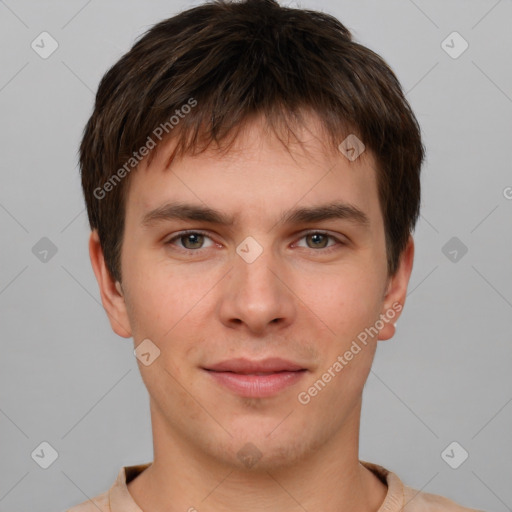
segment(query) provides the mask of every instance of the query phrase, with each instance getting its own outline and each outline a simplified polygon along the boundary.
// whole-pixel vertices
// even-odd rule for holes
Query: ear
[[[97,230],[91,232],[89,240],[89,253],[93,270],[99,286],[102,303],[110,322],[113,331],[120,336],[129,339],[132,335],[124,297],[123,294],[121,284],[113,279],[106,266]]]
[[[401,255],[399,265],[395,274],[388,278],[388,283],[384,298],[383,310],[380,312],[389,318],[389,312],[394,310],[395,314],[394,318],[384,323],[384,327],[379,331],[378,340],[387,340],[393,337],[395,333],[395,325],[403,309],[405,302],[408,285],[413,266],[414,252],[414,239],[410,234],[406,247]]]

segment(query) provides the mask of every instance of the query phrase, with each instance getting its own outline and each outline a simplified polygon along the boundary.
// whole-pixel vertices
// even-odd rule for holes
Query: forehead
[[[274,220],[293,207],[340,202],[346,202],[364,213],[373,223],[380,220],[375,163],[372,153],[366,149],[353,162],[347,157],[352,154],[329,147],[325,132],[320,124],[314,118],[305,126],[294,127],[294,131],[301,143],[294,140],[283,141],[278,138],[260,118],[245,126],[227,151],[219,151],[213,144],[203,153],[192,155],[187,154],[169,161],[176,144],[172,139],[161,145],[149,164],[144,159],[130,178],[130,185],[127,195],[127,214],[135,215],[140,223],[147,217],[148,213],[170,202],[181,202],[221,210],[238,221],[255,216],[273,216]]]

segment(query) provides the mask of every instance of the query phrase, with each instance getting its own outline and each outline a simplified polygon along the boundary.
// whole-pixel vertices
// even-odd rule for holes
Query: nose
[[[218,313],[221,321],[226,327],[244,329],[254,335],[260,336],[283,329],[293,323],[297,313],[296,298],[293,292],[292,278],[285,268],[284,264],[269,250],[265,250],[256,260],[249,263],[235,253],[233,267],[224,280],[221,290],[221,298],[219,302]]]

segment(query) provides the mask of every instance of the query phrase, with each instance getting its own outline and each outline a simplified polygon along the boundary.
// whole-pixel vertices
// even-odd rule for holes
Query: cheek
[[[188,276],[178,268],[170,269],[164,265],[150,265],[146,267],[140,263],[132,262],[135,278],[130,281],[130,299],[126,304],[136,344],[147,337],[160,349],[165,366],[179,373],[179,360],[196,360],[195,352],[202,345],[198,339],[202,334],[209,331],[209,323],[212,318],[212,295],[207,295],[208,290],[213,287],[219,277],[200,275]]]
[[[330,272],[315,276],[314,280],[301,283],[301,292],[297,294],[302,298],[310,311],[318,316],[327,326],[344,340],[349,336],[355,334],[377,318],[379,314],[381,305],[381,298],[377,290],[380,290],[380,283],[378,275],[374,272],[353,267],[345,269],[337,269]]]
[[[126,275],[130,291],[131,313],[137,320],[139,324],[148,327],[153,326],[155,330],[159,325],[162,329],[166,323],[168,329],[190,309],[190,305],[199,292],[198,287],[184,278],[178,267],[172,270],[163,262],[156,262],[133,250],[132,255],[126,262]]]

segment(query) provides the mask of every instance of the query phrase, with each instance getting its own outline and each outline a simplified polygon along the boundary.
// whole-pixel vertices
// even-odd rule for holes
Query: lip
[[[279,358],[271,358],[260,361],[253,361],[242,358],[220,362],[207,368],[203,368],[211,377],[214,381],[238,395],[244,397],[261,398],[273,396],[302,379],[308,370],[295,363]]]
[[[250,360],[245,358],[238,358],[228,360],[209,366],[204,369],[221,372],[230,372],[242,374],[259,373],[272,373],[284,371],[288,371],[291,372],[305,369],[303,366],[281,358],[269,358],[259,361]]]

